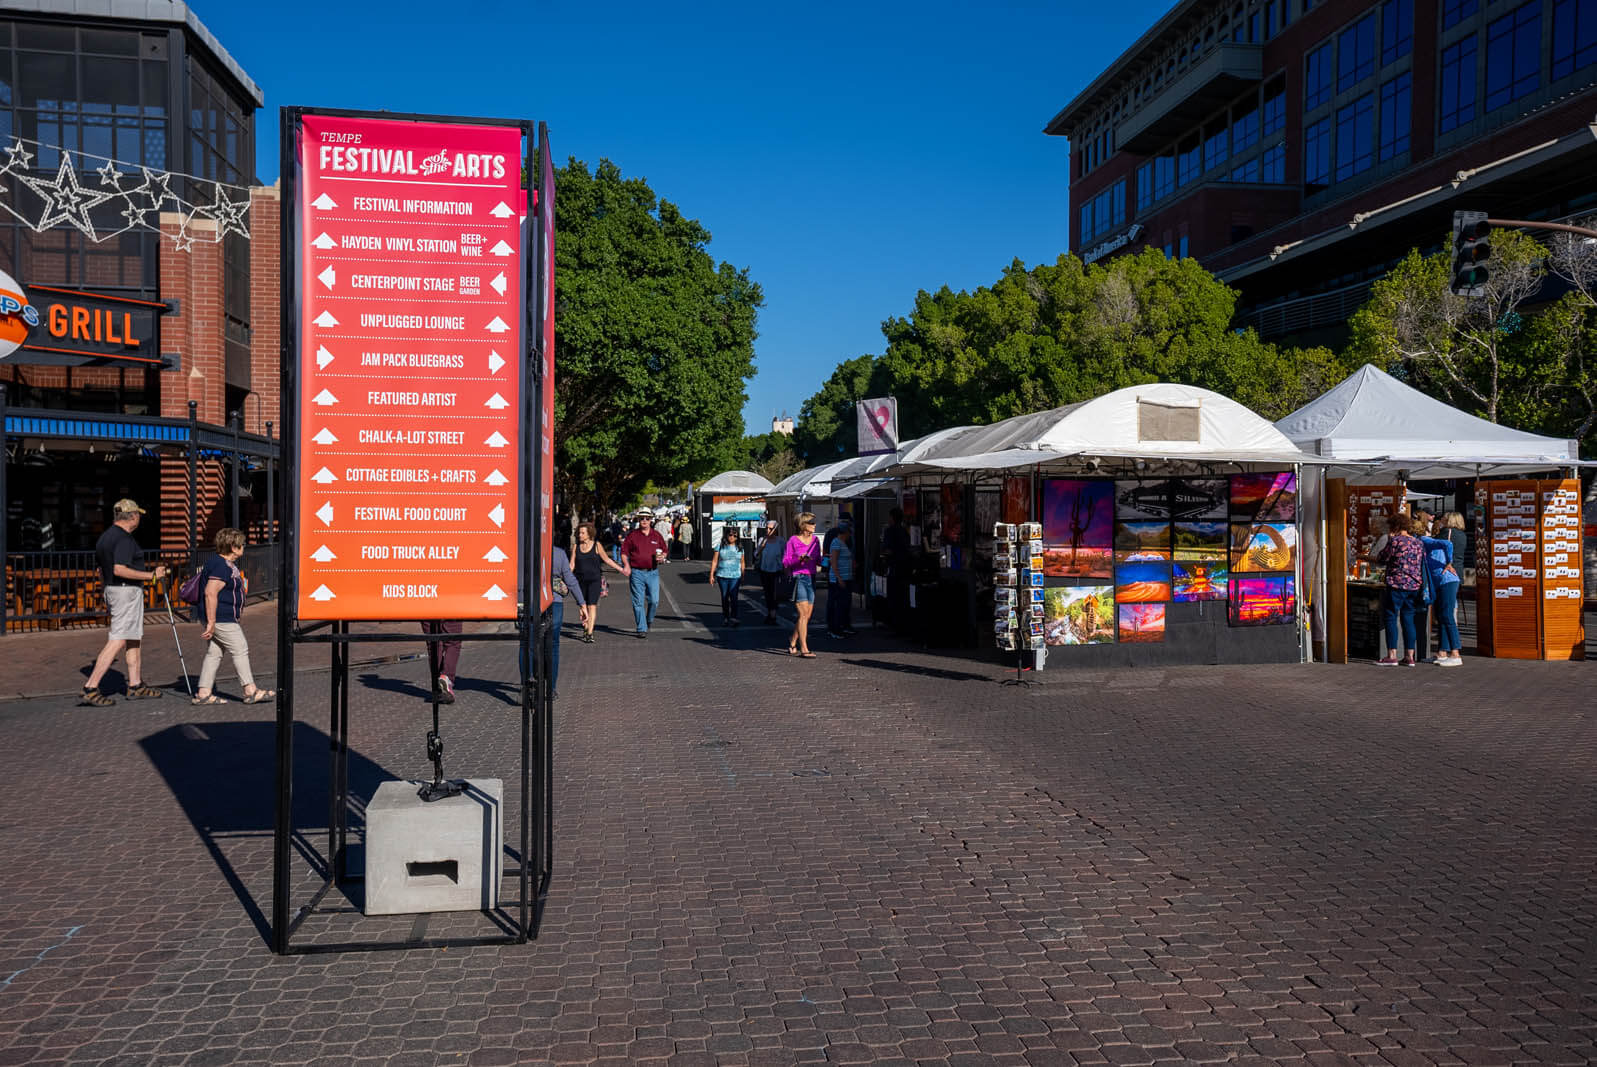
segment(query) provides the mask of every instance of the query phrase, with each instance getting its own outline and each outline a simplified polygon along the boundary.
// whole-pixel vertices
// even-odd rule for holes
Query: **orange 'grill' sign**
[[[524,303],[520,213],[522,160],[520,128],[305,115],[302,119],[298,218],[299,617],[324,620],[439,619],[506,619],[516,617],[521,534],[519,520]]]

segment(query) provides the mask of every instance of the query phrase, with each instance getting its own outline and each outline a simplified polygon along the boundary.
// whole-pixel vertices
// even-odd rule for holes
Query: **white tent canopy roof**
[[[716,475],[698,487],[698,492],[721,495],[745,494],[750,495],[763,495],[775,488],[769,480],[756,473],[743,470],[732,470]]]
[[[1368,363],[1331,390],[1279,421],[1275,426],[1306,452],[1339,460],[1384,460],[1387,466],[1409,468],[1416,477],[1424,469],[1431,478],[1471,475],[1474,466],[1528,470],[1578,463],[1578,442],[1528,433],[1481,419],[1418,391]]]

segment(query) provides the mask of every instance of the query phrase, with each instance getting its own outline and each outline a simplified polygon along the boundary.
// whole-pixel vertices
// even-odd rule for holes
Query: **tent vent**
[[[1194,404],[1168,404],[1138,398],[1139,441],[1183,441],[1196,442],[1200,441],[1201,407]]]

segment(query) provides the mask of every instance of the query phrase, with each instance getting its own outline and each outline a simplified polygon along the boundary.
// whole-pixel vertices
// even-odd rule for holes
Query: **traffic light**
[[[1455,211],[1453,218],[1453,250],[1449,289],[1455,295],[1465,297],[1478,297],[1482,295],[1490,273],[1485,265],[1492,252],[1488,240],[1490,229],[1486,213],[1477,211]]]

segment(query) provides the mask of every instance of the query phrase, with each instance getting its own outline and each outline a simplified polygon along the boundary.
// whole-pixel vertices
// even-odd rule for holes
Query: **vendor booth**
[[[904,479],[904,506],[917,540],[915,615],[969,616],[986,640],[1046,667],[1218,663],[1298,662],[1304,654],[1301,604],[1313,595],[1303,584],[1299,469],[1315,462],[1262,417],[1221,395],[1195,387],[1163,383],[1128,387],[1089,401],[982,426],[954,428],[903,449],[885,473]],[[938,584],[930,605],[920,595],[932,574]],[[949,591],[956,583],[967,591],[963,599]]]
[[[1460,610],[1474,612],[1479,654],[1558,660],[1583,656],[1581,499],[1577,442],[1531,434],[1474,417],[1423,393],[1369,364],[1275,426],[1299,448],[1320,458],[1325,478],[1305,481],[1304,498],[1324,520],[1305,532],[1305,554],[1311,566],[1323,571],[1326,590],[1313,629],[1331,663],[1381,653],[1378,623],[1382,588],[1380,571],[1362,562],[1385,530],[1387,518],[1418,503],[1434,512],[1457,511],[1465,518],[1466,552],[1454,562],[1461,576]]]
[[[716,475],[697,488],[689,514],[697,543],[701,546],[718,545],[725,525],[730,522],[737,526],[740,536],[750,542],[767,512],[766,496],[776,488],[769,480],[751,471],[734,470]],[[697,554],[704,557],[710,549],[705,548]]]

